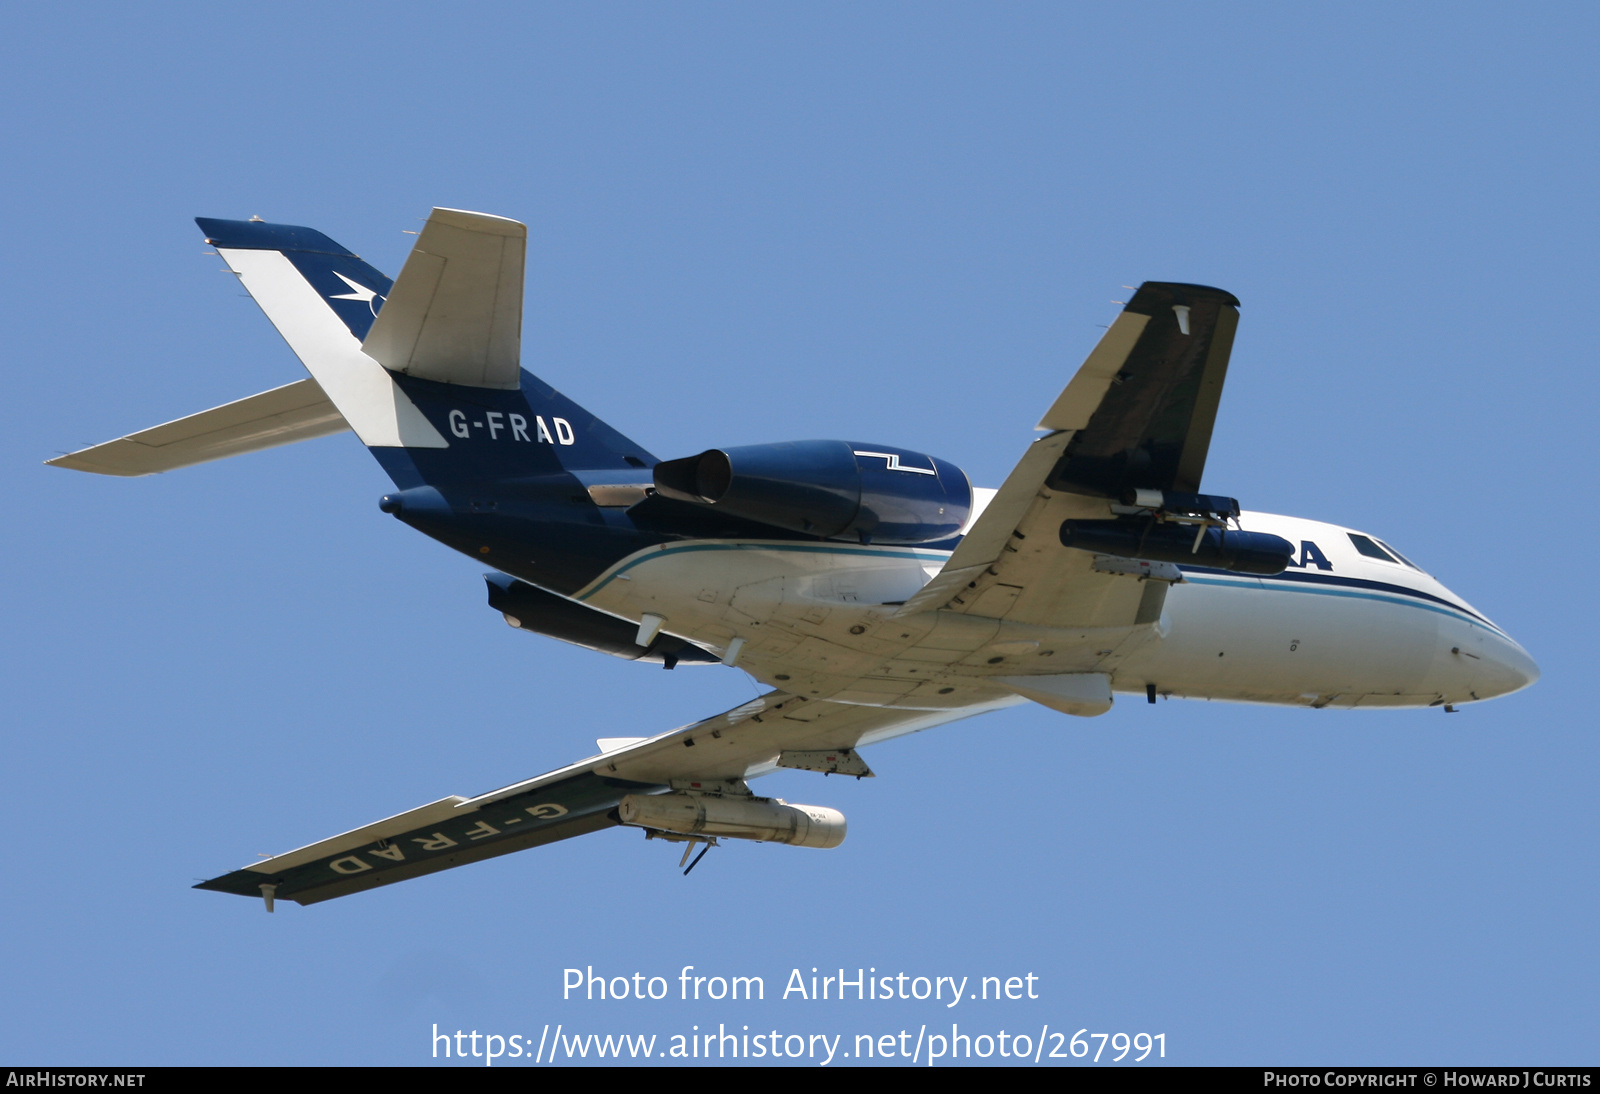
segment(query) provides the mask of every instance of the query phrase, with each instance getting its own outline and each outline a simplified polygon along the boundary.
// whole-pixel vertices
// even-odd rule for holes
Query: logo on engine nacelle
[[[926,475],[937,475],[936,469],[926,469],[904,466],[900,462],[901,458],[899,454],[860,450],[853,450],[853,454],[858,457],[881,458],[886,459],[886,470],[897,471]]]

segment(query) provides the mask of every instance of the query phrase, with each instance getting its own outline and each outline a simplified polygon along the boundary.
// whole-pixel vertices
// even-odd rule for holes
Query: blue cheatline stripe
[[[1510,637],[1489,621],[1469,611],[1430,594],[1376,582],[1361,582],[1357,579],[1337,579],[1341,586],[1335,587],[1333,581],[1319,581],[1314,577],[1295,575],[1293,585],[1270,585],[1271,577],[1256,579],[1228,579],[1198,574],[1185,568],[1185,578],[1194,583],[1265,591],[1299,593],[1379,601],[1426,610],[1481,626],[1510,641]],[[1371,586],[1396,592],[1358,591],[1358,587]],[[1319,585],[1323,587],[1309,589],[1306,585]]]
[[[1180,566],[1188,582],[1263,591],[1292,592],[1378,601],[1423,609],[1483,627],[1508,640],[1514,641],[1489,620],[1435,595],[1397,585],[1363,579],[1306,574],[1285,574],[1259,578],[1238,578],[1216,569]],[[597,594],[620,575],[637,566],[670,553],[754,550],[833,554],[918,560],[948,560],[950,552],[907,549],[884,549],[825,544],[789,544],[772,542],[720,543],[699,542],[651,549],[624,563],[574,599],[584,601]],[[1292,584],[1266,584],[1281,580]]]
[[[1461,605],[1441,597],[1402,585],[1370,579],[1344,577],[1303,571],[1292,573],[1286,570],[1273,576],[1271,580],[1365,589],[1395,594],[1406,597],[1419,598],[1463,612],[1480,622],[1492,627],[1492,623]]]
[[[1370,579],[1346,577],[1317,572],[1283,570],[1285,571],[1261,579],[1364,589],[1390,593],[1413,598],[1419,598],[1463,612],[1482,623],[1492,627],[1492,623],[1461,605],[1433,594],[1402,585]],[[1223,577],[1237,577],[1234,572],[1214,568],[1181,566],[1183,572],[1207,574]]]
[[[719,543],[700,542],[683,545],[648,549],[602,578],[591,588],[576,595],[575,599],[582,601],[594,596],[619,576],[634,567],[670,554],[710,551],[737,551],[752,550],[894,558],[922,561],[926,560],[943,561],[951,555],[946,551],[918,551],[914,549],[897,550],[822,544],[791,544],[775,542]]]

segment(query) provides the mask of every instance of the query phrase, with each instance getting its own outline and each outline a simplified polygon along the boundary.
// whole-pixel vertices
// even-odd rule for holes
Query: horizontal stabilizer
[[[306,379],[47,461],[52,466],[115,476],[143,476],[340,432],[350,428],[314,379]]]
[[[389,370],[427,380],[489,388],[516,389],[520,384],[520,342],[527,229],[517,221],[485,214],[435,208],[362,345],[363,352]]]

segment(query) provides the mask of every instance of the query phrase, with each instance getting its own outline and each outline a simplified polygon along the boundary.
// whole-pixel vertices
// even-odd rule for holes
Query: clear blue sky
[[[1166,1033],[1168,1059],[1183,1063],[1596,1062],[1595,590],[1587,548],[1595,539],[1597,31],[1592,5],[1158,5],[302,5],[12,6],[0,44],[5,237],[0,314],[10,390],[0,409],[6,643],[0,809],[8,845],[0,972],[0,1063],[421,1063],[431,1030],[675,1033],[707,1025],[847,1034],[940,1028]],[[664,457],[762,440],[849,436],[933,451],[997,486],[1131,284],[1161,278],[1220,285],[1241,297],[1243,318],[1205,483],[1252,508],[1349,523],[1392,541],[1519,638],[1545,673],[1532,691],[1446,716],[1127,702],[1092,722],[1021,708],[878,746],[863,783],[786,773],[763,790],[844,810],[851,836],[836,852],[734,845],[680,878],[674,851],[617,830],[269,918],[257,903],[188,889],[194,881],[450,793],[479,793],[585,755],[595,737],[652,733],[748,700],[755,687],[732,669],[647,669],[513,632],[484,603],[478,567],[377,512],[388,480],[350,435],[137,481],[43,468],[42,459],[300,378],[301,366],[204,245],[190,217],[261,217],[318,227],[393,274],[431,205],[485,210],[530,224],[524,364]],[[793,967],[935,976],[1038,975],[1037,1001],[825,1005],[775,1000]],[[562,968],[592,965],[606,973],[764,975],[770,999],[753,1004],[562,1002]]]

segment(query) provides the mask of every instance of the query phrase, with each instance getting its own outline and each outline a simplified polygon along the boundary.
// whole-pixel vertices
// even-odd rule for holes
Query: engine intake
[[[803,441],[714,449],[691,457],[663,462],[654,468],[654,484],[658,494],[764,524],[827,539],[849,537],[868,542],[907,544],[939,541],[959,534],[971,511],[972,490],[965,474],[957,466],[928,455],[894,447],[842,441]]]

